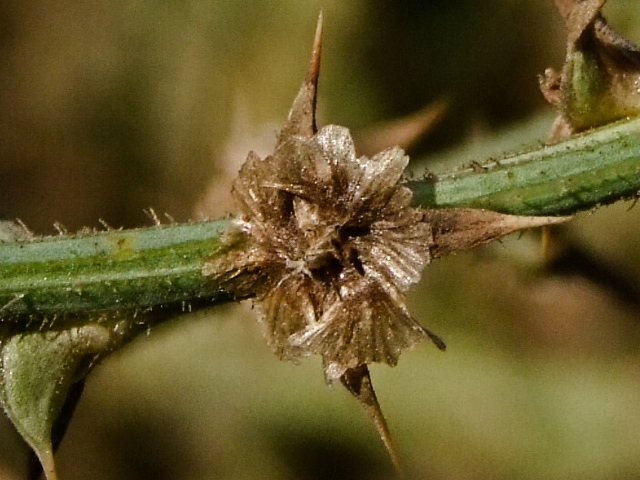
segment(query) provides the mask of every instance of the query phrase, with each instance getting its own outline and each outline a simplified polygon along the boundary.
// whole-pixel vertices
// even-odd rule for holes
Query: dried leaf
[[[468,249],[494,240],[519,230],[563,223],[571,219],[570,217],[519,216],[503,214],[487,210],[473,209],[441,209],[425,211],[425,220],[432,226],[434,238],[431,253],[434,258],[442,257],[455,252]]]
[[[332,124],[316,130],[315,105],[321,38],[321,20],[316,33],[313,58],[307,77],[293,103],[287,122],[278,137],[274,153],[263,159],[251,152],[233,184],[232,193],[240,213],[234,220],[227,241],[245,248],[232,248],[224,256],[218,253],[205,263],[203,273],[216,279],[230,294],[241,298],[255,292],[255,305],[267,342],[280,358],[294,360],[313,353],[322,356],[326,380],[330,382],[340,380],[372,417],[396,466],[398,461],[391,444],[389,433],[374,392],[367,365],[376,361],[395,366],[402,351],[429,338],[440,350],[446,347],[439,338],[412,318],[405,303],[407,290],[420,279],[421,270],[432,258],[487,242],[518,229],[560,222],[565,219],[542,217],[519,217],[469,209],[425,211],[411,206],[412,191],[401,182],[409,159],[399,147],[388,148],[370,157],[358,157],[349,130]]]

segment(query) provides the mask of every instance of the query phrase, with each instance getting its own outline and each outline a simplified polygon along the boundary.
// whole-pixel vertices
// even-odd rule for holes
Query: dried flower
[[[401,351],[429,338],[442,350],[445,343],[412,319],[405,304],[405,295],[408,288],[419,280],[421,269],[430,260],[433,234],[424,212],[410,205],[412,191],[399,183],[409,159],[399,147],[390,148],[370,158],[357,157],[353,141],[347,128],[331,125],[316,131],[315,106],[321,44],[321,22],[320,18],[309,73],[292,106],[287,123],[280,134],[273,154],[263,160],[251,152],[233,185],[232,194],[241,212],[228,235],[241,235],[249,240],[239,249],[232,249],[225,255],[215,255],[204,265],[203,274],[215,277],[232,295],[241,296],[256,295],[256,307],[268,342],[280,357],[294,360],[313,353],[322,355],[326,378],[330,383],[339,380],[360,403],[373,421],[396,468],[400,471],[400,463],[391,441],[390,433],[375,394],[367,366],[371,362],[384,362],[395,366]]]
[[[432,258],[487,242],[518,229],[560,222],[566,218],[510,216],[481,210],[459,209],[425,210],[411,206],[412,191],[400,182],[409,159],[399,147],[389,148],[371,157],[357,156],[350,133],[346,128],[332,125],[316,130],[315,107],[321,45],[321,19],[319,20],[310,69],[289,113],[288,120],[280,134],[273,154],[263,159],[251,152],[233,184],[232,193],[240,212],[228,233],[230,249],[225,253],[217,252],[203,266],[203,273],[211,277],[231,294],[241,298],[255,296],[255,304],[268,342],[281,358],[295,360],[310,354],[322,355],[327,381],[339,380],[361,404],[372,419],[396,467],[400,468],[369,374],[368,363],[379,362],[395,365],[401,352],[428,338],[440,349],[446,348],[442,340],[413,320],[405,304],[405,296],[410,286],[419,280],[421,270]]]
[[[419,280],[421,269],[430,259],[430,247],[433,242],[431,229],[421,210],[410,206],[412,191],[399,183],[409,160],[399,147],[390,148],[370,158],[357,156],[349,130],[332,124],[315,131],[315,102],[321,44],[318,28],[311,68],[290,112],[288,121],[280,134],[273,155],[261,159],[251,152],[233,185],[232,194],[241,212],[235,221],[236,230],[250,237],[249,246],[224,258],[213,258],[204,271],[217,274],[227,289],[237,295],[256,293],[256,307],[269,344],[281,358],[294,360],[313,353],[322,355],[327,381],[337,381],[348,370],[374,362],[396,364],[401,351],[430,337],[442,349],[444,342],[413,320],[405,304],[405,295],[409,287]]]
[[[323,355],[327,379],[336,380],[348,369],[373,362],[396,363],[401,351],[431,336],[441,347],[443,343],[412,319],[404,303],[404,296],[409,286],[419,280],[421,268],[428,262],[432,233],[420,210],[410,207],[411,191],[398,183],[409,160],[399,148],[388,149],[370,159],[357,156],[348,129],[330,124],[311,137],[281,135],[273,155],[263,160],[254,155],[250,155],[233,187],[233,194],[242,212],[237,225],[251,237],[253,248],[249,255],[254,268],[259,268],[265,282],[256,305],[269,342],[281,357],[294,359],[312,352]]]

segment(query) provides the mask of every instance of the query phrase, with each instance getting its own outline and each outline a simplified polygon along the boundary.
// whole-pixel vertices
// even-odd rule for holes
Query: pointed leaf
[[[95,323],[62,331],[39,331],[14,334],[2,340],[0,351],[0,400],[6,413],[20,434],[35,452],[39,459],[48,480],[56,480],[55,468],[53,457],[52,432],[60,416],[70,391],[77,383],[82,381],[99,355],[109,347],[110,330]]]

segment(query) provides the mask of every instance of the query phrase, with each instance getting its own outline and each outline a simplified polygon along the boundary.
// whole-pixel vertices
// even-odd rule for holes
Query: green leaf
[[[25,333],[7,334],[2,341],[0,349],[0,400],[6,413],[22,437],[31,447],[38,457],[48,480],[56,480],[56,476],[53,456],[52,431],[56,427],[71,389],[83,380],[100,356],[110,348],[110,330],[105,326],[93,323],[84,326],[58,331],[51,330]]]

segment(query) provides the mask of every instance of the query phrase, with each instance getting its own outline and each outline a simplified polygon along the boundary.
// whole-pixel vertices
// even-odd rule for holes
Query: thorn
[[[554,0],[555,5],[564,19],[570,32],[574,32],[579,35],[589,23],[594,20],[597,15],[604,5],[606,0]]]
[[[314,40],[311,62],[304,81],[294,101],[290,110],[287,122],[280,135],[283,139],[291,135],[299,135],[305,137],[310,137],[317,132],[316,117],[316,110],[317,90],[321,59],[322,47],[323,23],[323,16],[321,11],[318,18]]]
[[[425,328],[423,328],[425,332],[429,338],[435,345],[438,349],[442,351],[446,351],[446,345],[444,341],[437,335],[429,330]]]
[[[402,475],[402,470],[399,458],[393,446],[389,429],[381,409],[374,390],[367,365],[363,364],[355,368],[347,369],[341,377],[341,382],[347,389],[358,401],[365,410],[373,422],[375,427],[380,435],[382,441],[390,456],[391,460],[399,474]]]
[[[323,31],[323,13],[320,11],[317,22],[313,46],[311,62],[307,74],[305,81],[309,86],[313,93],[312,102],[312,128],[314,135],[317,131],[316,118],[317,90],[320,70],[322,49]]]
[[[571,219],[572,217],[523,216],[503,214],[487,210],[458,208],[459,209],[447,209],[429,210],[425,212],[425,220],[432,225],[434,237],[434,245],[431,250],[432,258],[438,258],[456,251],[465,250],[496,239],[518,230],[562,223]]]
[[[568,32],[568,40],[571,44],[575,44],[585,32],[589,26],[593,24],[600,15],[600,12],[604,5],[606,0],[585,0],[578,2],[574,1],[571,9],[566,17],[563,13]]]

